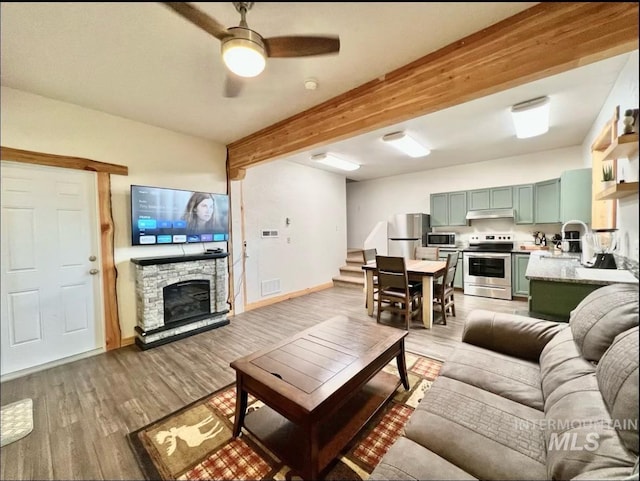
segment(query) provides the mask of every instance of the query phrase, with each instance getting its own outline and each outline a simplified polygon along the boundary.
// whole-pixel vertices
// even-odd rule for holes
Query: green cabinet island
[[[568,321],[571,311],[591,292],[603,286],[615,283],[638,283],[638,279],[628,270],[604,269],[594,269],[583,267],[580,263],[580,255],[563,254],[557,255],[547,251],[536,251],[531,253],[525,276],[529,281],[529,311],[532,316],[558,321]]]

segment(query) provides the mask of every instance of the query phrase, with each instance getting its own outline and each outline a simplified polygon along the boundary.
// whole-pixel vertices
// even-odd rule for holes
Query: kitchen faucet
[[[584,228],[584,235],[587,235],[589,232],[589,227],[583,221],[579,220],[571,220],[566,222],[562,225],[561,232],[561,238],[563,242],[565,239],[565,229],[567,225],[574,224],[579,224],[583,226]]]
[[[569,242],[581,242],[581,263],[584,265],[588,265],[592,263],[593,253],[589,244],[591,239],[590,230],[586,223],[580,220],[571,220],[564,223],[561,228],[561,233],[562,251],[566,253],[569,249]],[[565,230],[566,226],[572,224],[578,224],[582,225],[584,229],[584,233],[579,240],[565,240]]]

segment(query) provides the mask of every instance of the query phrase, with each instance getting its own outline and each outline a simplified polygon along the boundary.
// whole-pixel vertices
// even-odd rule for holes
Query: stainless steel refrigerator
[[[426,233],[430,231],[430,215],[421,213],[412,213],[408,214],[398,214],[389,219],[388,224],[388,256],[401,256],[407,259],[415,259],[415,248],[426,244]]]

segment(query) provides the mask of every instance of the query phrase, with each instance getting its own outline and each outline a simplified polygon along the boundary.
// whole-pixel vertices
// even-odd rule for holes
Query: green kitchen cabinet
[[[461,192],[453,192],[449,193],[449,226],[464,226],[468,225],[468,221],[466,220],[467,208],[467,194],[466,190]]]
[[[464,226],[468,225],[466,220],[467,206],[467,191],[461,191],[459,192],[454,192],[431,194],[430,200],[431,227],[444,226]]]
[[[566,171],[561,174],[560,181],[561,215],[561,222],[566,222],[572,220],[579,220],[591,225],[592,201],[592,168],[585,168]]]
[[[458,252],[458,263],[456,267],[456,271],[454,279],[454,287],[456,288],[463,289],[463,253],[460,249]],[[440,248],[438,258],[446,263],[446,261],[449,253],[457,251],[454,249],[448,249]]]
[[[529,310],[548,319],[568,322],[571,311],[589,294],[603,285],[593,284],[583,284],[571,282],[566,282],[548,281],[536,279],[530,279],[529,286]]]
[[[516,185],[512,187],[513,197],[513,204],[515,211],[515,216],[514,220],[515,224],[533,224],[535,220],[534,215],[534,184],[524,184],[522,185]]]
[[[561,222],[560,217],[561,194],[560,185],[560,178],[534,183],[534,216],[536,224],[545,223],[557,223]]]
[[[491,209],[511,208],[513,207],[513,203],[512,186],[506,186],[502,187],[490,188],[490,201]]]
[[[431,194],[430,199],[430,222],[432,227],[443,226],[448,226],[448,215],[449,211],[448,204],[448,193],[440,193],[438,194]]]
[[[525,275],[530,258],[530,254],[512,254],[512,296],[529,296],[529,281]]]
[[[483,189],[476,189],[467,192],[468,200],[468,209],[471,210],[497,209],[502,208],[513,208],[512,190],[512,186],[505,186],[503,187],[499,187]]]
[[[490,208],[490,189],[477,189],[475,190],[471,190],[467,192],[468,200],[468,210],[482,210]]]

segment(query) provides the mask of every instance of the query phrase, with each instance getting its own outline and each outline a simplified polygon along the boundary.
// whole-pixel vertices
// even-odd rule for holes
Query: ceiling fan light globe
[[[259,35],[251,30],[239,27],[228,29],[233,32],[234,37],[224,40],[222,44],[222,55],[224,63],[230,71],[239,76],[244,77],[254,77],[260,74],[264,70],[266,63],[266,56],[263,42]]]

